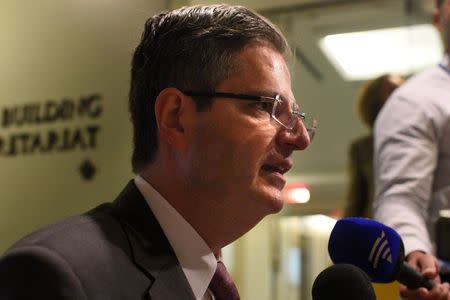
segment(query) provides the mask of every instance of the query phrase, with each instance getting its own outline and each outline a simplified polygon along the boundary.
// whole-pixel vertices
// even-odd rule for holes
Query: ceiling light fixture
[[[327,35],[319,41],[319,47],[345,80],[350,81],[371,79],[382,74],[389,73],[393,73],[406,76],[417,72],[427,67],[438,63],[442,56],[443,50],[440,38],[436,29],[430,24],[422,24],[408,26],[366,31]]]

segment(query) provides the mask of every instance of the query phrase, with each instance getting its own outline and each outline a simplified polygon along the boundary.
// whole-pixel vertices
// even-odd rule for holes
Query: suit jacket
[[[166,300],[183,299],[194,299],[193,293],[174,253],[159,224],[133,181],[130,182],[113,203],[105,203],[82,215],[76,216],[33,233],[21,240],[8,250],[0,259],[0,300],[32,299],[68,299],[72,300],[97,299],[113,300],[142,299]]]
[[[345,216],[372,217],[373,213],[372,209],[374,194],[374,182],[373,159],[373,135],[369,135],[357,139],[350,144],[349,151],[349,172],[350,178],[347,195],[347,204],[344,212]]]

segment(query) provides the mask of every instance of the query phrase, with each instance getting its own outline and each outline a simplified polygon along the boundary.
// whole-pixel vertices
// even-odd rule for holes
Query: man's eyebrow
[[[272,90],[254,90],[256,91],[248,92],[255,95],[259,95],[265,97],[275,98],[278,94],[282,100],[286,100],[287,98],[283,96],[280,92]]]
[[[251,89],[245,94],[260,96],[265,97],[275,98],[278,94],[280,98],[280,99],[284,101],[288,101],[290,103],[296,103],[296,98],[294,97],[286,97],[281,93],[277,91],[271,90]]]
[[[280,96],[281,100],[286,101],[288,101],[290,103],[296,103],[296,101],[295,97],[290,97],[288,98],[282,95],[283,94],[277,94]]]

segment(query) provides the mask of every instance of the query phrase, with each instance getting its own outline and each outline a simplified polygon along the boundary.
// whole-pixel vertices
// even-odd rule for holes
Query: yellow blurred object
[[[399,292],[399,283],[395,281],[396,282],[385,284],[377,283],[373,283],[373,285],[376,295],[376,299],[387,300],[398,300],[400,299]]]

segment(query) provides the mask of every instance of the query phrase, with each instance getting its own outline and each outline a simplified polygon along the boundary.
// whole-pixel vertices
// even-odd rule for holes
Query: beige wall
[[[86,210],[103,201],[111,201],[132,176],[130,165],[131,129],[127,109],[127,98],[131,55],[139,39],[146,19],[165,8],[166,0],[129,0],[125,1],[113,0],[49,0],[27,1],[3,0],[0,9],[0,187],[0,253],[21,236],[40,226]],[[103,112],[96,118],[76,113],[72,119],[26,124],[20,124],[20,115],[18,122],[6,123],[5,112],[28,105],[34,109],[40,109],[39,118],[44,118],[45,105],[54,108],[56,103],[61,109],[64,98],[79,107],[81,98],[98,95],[87,110],[93,113],[99,108]],[[79,165],[86,159],[90,159],[98,170],[92,181],[83,180],[79,172]],[[58,151],[62,146],[64,130],[71,134],[75,148],[69,151]],[[46,151],[49,132],[54,132],[58,139],[51,151]],[[87,125],[99,128],[97,134],[87,132]],[[16,136],[16,151],[11,151],[12,140]],[[28,134],[29,140],[23,145],[23,134]],[[81,135],[74,137],[78,129]],[[96,147],[92,146],[95,137]]]

